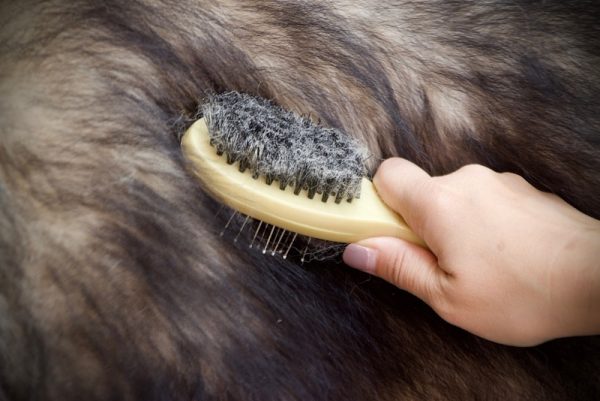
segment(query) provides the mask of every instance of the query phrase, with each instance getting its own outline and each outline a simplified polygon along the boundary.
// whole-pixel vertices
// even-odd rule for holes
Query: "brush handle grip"
[[[424,242],[414,234],[402,218],[383,203],[370,180],[363,178],[361,186],[361,195],[350,202],[343,201],[337,205],[331,197],[327,203],[315,198],[309,200],[306,190],[295,196],[291,185],[281,191],[277,182],[268,185],[263,177],[254,180],[250,171],[240,172],[237,163],[231,165],[227,164],[225,155],[219,156],[211,145],[208,129],[202,118],[189,127],[182,140],[182,150],[193,172],[213,195],[228,206],[244,214],[281,228],[311,237],[342,243],[350,243],[377,236],[389,236],[398,237],[423,246]]]

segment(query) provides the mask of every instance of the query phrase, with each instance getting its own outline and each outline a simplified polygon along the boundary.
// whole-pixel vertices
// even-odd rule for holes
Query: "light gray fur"
[[[212,97],[201,109],[208,126],[212,145],[216,147],[218,153],[226,153],[229,163],[240,162],[240,170],[251,169],[254,177],[265,176],[268,183],[278,181],[281,189],[293,185],[296,193],[303,189],[308,190],[308,196],[312,198],[315,193],[321,194],[324,202],[331,196],[335,196],[336,203],[345,198],[349,200],[360,195],[360,181],[367,173],[365,162],[368,155],[367,149],[353,138],[340,130],[316,125],[311,120],[287,111],[265,99],[236,92],[229,92]]]

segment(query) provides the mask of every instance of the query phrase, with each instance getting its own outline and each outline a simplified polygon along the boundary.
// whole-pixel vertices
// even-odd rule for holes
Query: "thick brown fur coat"
[[[537,187],[557,193],[585,213],[600,218],[600,4],[590,1],[423,1],[289,0],[285,1],[207,0],[59,1],[0,1],[0,399],[23,400],[281,400],[598,399],[600,395],[600,338],[594,337],[561,340],[525,350],[488,343],[445,323],[415,297],[330,261],[302,265],[248,251],[246,231],[241,242],[218,236],[227,218],[185,170],[178,141],[181,117],[190,117],[209,94],[234,90],[260,95],[298,113],[307,114],[364,140],[374,155],[371,169],[383,158],[396,155],[411,159],[433,174],[442,174],[472,162],[523,175]]]

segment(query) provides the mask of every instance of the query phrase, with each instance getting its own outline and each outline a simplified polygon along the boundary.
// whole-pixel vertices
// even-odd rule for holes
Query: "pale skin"
[[[489,340],[508,345],[530,346],[561,337],[600,334],[600,221],[583,214],[556,196],[536,189],[519,176],[508,173],[497,173],[480,165],[470,165],[444,176],[432,177],[417,166],[403,159],[393,158],[383,162],[374,178],[374,184],[385,203],[402,216],[417,235],[424,239],[429,250],[394,237],[373,238],[349,245],[344,252],[344,261],[349,265],[380,277],[424,300],[446,321]]]

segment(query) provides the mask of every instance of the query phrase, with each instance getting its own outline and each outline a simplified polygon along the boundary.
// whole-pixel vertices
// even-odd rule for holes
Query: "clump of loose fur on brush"
[[[360,196],[360,181],[368,173],[364,162],[368,157],[368,150],[355,139],[337,129],[318,126],[310,120],[285,110],[264,99],[236,92],[228,92],[210,98],[201,109],[206,120],[211,141],[219,153],[225,153],[229,163],[239,162],[242,171],[249,167],[255,177],[264,176],[268,185],[277,180],[281,189],[294,185],[294,193],[298,194],[302,189],[307,190],[309,199],[316,194],[321,194],[324,202],[332,194],[338,203],[343,199],[351,200]]]

